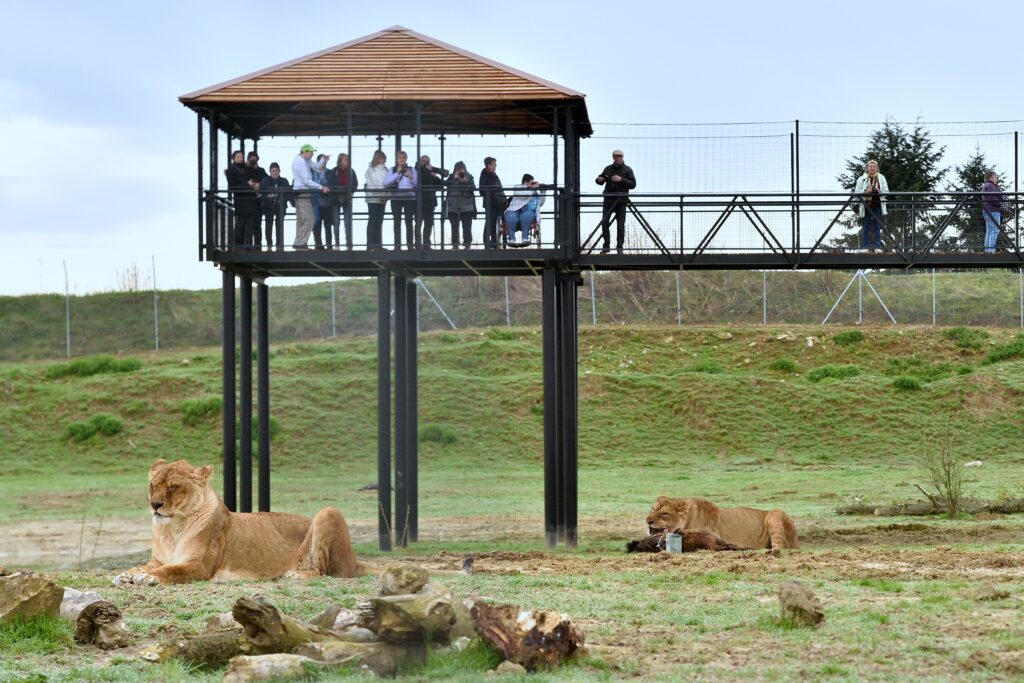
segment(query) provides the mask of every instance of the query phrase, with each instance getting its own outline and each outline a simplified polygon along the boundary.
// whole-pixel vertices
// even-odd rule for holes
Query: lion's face
[[[673,531],[684,526],[688,510],[689,503],[685,500],[679,499],[672,499],[662,496],[657,499],[646,519],[649,533],[654,534],[669,531]]]
[[[153,522],[159,524],[169,524],[174,517],[186,517],[201,505],[205,497],[205,491],[208,487],[207,483],[212,472],[212,467],[193,468],[187,461],[181,460],[168,464],[162,459],[155,462],[151,467],[149,475],[149,501]]]

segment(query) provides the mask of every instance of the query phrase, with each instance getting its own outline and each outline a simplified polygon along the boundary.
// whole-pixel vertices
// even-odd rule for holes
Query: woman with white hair
[[[857,213],[862,222],[860,245],[863,250],[881,251],[881,230],[883,223],[883,218],[887,213],[885,196],[889,191],[886,179],[879,171],[878,161],[869,160],[865,167],[865,173],[858,178],[855,188],[854,193],[860,200],[857,205]]]

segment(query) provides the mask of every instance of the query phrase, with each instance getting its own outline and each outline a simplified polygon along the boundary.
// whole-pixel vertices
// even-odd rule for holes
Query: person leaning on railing
[[[447,197],[447,214],[448,220],[452,227],[452,242],[453,248],[458,249],[460,245],[460,224],[462,237],[462,248],[470,249],[472,242],[472,223],[477,213],[475,201],[475,184],[473,175],[467,172],[465,162],[459,161],[454,165],[452,174],[444,182],[449,189]]]
[[[313,180],[311,159],[315,150],[312,145],[304,144],[293,160],[292,165],[293,182],[292,186],[295,193],[294,201],[296,209],[296,237],[293,245],[294,249],[308,249],[308,240],[313,227],[314,217],[314,205],[318,198],[311,193],[326,193],[329,189]]]
[[[878,162],[870,159],[865,166],[865,173],[858,178],[854,191],[855,196],[859,198],[857,206],[857,213],[862,222],[861,238],[860,243],[861,249],[877,251],[881,251],[881,229],[883,222],[883,217],[887,214],[886,199],[889,189],[885,176],[879,172]]]
[[[368,215],[367,228],[367,249],[382,249],[382,228],[387,198],[385,183],[388,174],[386,153],[376,149],[364,177]]]
[[[331,219],[335,202],[334,196],[329,195],[332,189],[327,182],[327,163],[330,157],[326,154],[319,154],[312,170],[313,180],[326,188],[329,192],[318,195],[316,205],[314,209],[314,228],[313,232],[316,249],[332,248],[332,234]]]
[[[981,190],[981,200],[985,226],[984,249],[986,253],[994,253],[999,233],[999,228],[1002,218],[1002,207],[1003,197],[998,188],[998,175],[994,170],[988,170],[985,174]]]
[[[389,171],[385,180],[385,185],[391,192],[392,212],[394,219],[394,248],[398,251],[401,247],[401,225],[403,213],[406,230],[406,248],[411,248],[415,245],[414,230],[416,202],[417,174],[415,169],[407,164],[408,156],[404,151],[397,151],[396,156],[396,165]]]
[[[616,248],[620,254],[623,250],[625,231],[625,221],[627,206],[629,201],[628,194],[631,189],[635,189],[637,183],[632,169],[624,163],[624,155],[622,150],[617,149],[612,152],[613,162],[605,167],[595,181],[598,185],[604,185],[604,194],[601,225],[603,245],[600,253],[608,253],[610,246],[610,225],[613,214],[615,216],[617,228]]]
[[[264,219],[266,241],[268,249],[273,249],[276,243],[277,250],[282,250],[284,237],[283,220],[286,205],[289,195],[289,183],[288,179],[280,175],[280,168],[278,162],[272,162],[269,168],[269,175],[260,182],[260,190],[261,206]]]
[[[234,217],[234,228],[233,245],[243,247],[252,247],[258,242],[259,214],[259,205],[256,190],[259,184],[256,178],[256,172],[252,167],[244,163],[244,156],[242,150],[237,150],[232,153],[232,161],[225,170],[228,187],[232,194]]]
[[[485,221],[483,237],[484,246],[488,249],[497,248],[497,227],[507,200],[500,178],[496,174],[497,160],[493,157],[485,157],[484,162],[484,169],[480,172],[479,190],[483,200],[485,215]]]

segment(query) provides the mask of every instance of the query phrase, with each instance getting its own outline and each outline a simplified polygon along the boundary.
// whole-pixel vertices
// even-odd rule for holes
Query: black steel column
[[[258,511],[270,511],[270,428],[269,423],[270,415],[269,392],[269,287],[261,282],[257,287],[257,420],[258,432],[257,436],[258,476]]]
[[[560,471],[562,482],[561,494],[562,520],[564,527],[564,541],[568,547],[575,547],[577,543],[578,440],[577,409],[577,344],[578,324],[577,291],[580,276],[574,272],[559,275],[560,283],[559,291],[560,377],[561,423],[560,436],[562,441]]]
[[[198,219],[197,223],[198,227],[198,256],[200,261],[204,260],[204,213],[203,182],[204,178],[203,157],[204,153],[203,146],[203,124],[204,118],[201,112],[197,112],[197,197]]]
[[[416,206],[414,224],[415,228],[414,233],[414,243],[417,249],[424,246],[422,232],[424,224],[422,182],[421,171],[417,171],[416,196]],[[416,157],[413,166],[415,170],[422,154],[421,147],[421,133],[422,123],[421,119],[422,107],[422,103],[416,103],[415,109]]]
[[[447,190],[446,186],[442,184],[440,191],[439,237],[438,244],[443,249],[445,245],[445,224],[447,212]],[[445,143],[446,137],[443,131],[439,136],[440,160],[441,169],[445,168]],[[453,239],[456,233],[453,232]],[[454,238],[452,242],[454,248]]]
[[[556,274],[553,268],[544,268],[542,279],[542,323],[544,434],[544,497],[545,541],[548,548],[557,547],[558,535],[559,482],[557,476],[558,440],[558,407],[557,392],[558,388],[557,355],[558,351],[557,336]]]
[[[790,181],[791,205],[790,209],[791,217],[791,230],[792,250],[794,254],[799,252],[799,243],[797,236],[795,201],[795,138],[794,133],[790,133]]]
[[[418,541],[418,357],[418,299],[417,284],[412,280],[408,280],[406,301],[408,312],[406,318],[407,333],[406,350],[407,409],[406,458],[407,499],[408,509],[407,521],[408,525],[408,540],[414,542]]]
[[[223,409],[222,413],[223,427],[223,476],[224,504],[230,511],[236,511],[236,441],[235,418],[235,321],[234,278],[233,274],[225,270],[222,275],[222,371]]]
[[[390,298],[390,273],[382,269],[378,274],[378,323],[377,330],[378,408],[378,428],[377,432],[378,454],[378,546],[381,551],[390,551],[392,547],[391,534],[391,393],[391,381],[390,340],[391,331],[390,314],[391,305]]]
[[[209,208],[207,225],[208,249],[213,250],[219,246],[220,234],[220,228],[218,216],[218,208],[216,202],[219,183],[218,157],[219,145],[219,137],[217,127],[217,112],[210,113],[209,124],[210,128],[209,135],[209,161],[210,165],[209,176]]]
[[[799,120],[795,120],[794,143],[794,169],[795,189],[796,195],[795,199],[796,205],[796,239],[799,244],[801,232],[800,186],[800,127]]]
[[[408,322],[407,289],[405,276],[395,275],[394,280],[395,304],[394,324],[395,348],[394,353],[395,371],[394,375],[395,471],[395,514],[394,518],[395,542],[396,546],[405,547],[408,543],[408,432],[408,389],[407,366]]]
[[[239,387],[240,432],[239,437],[239,512],[252,512],[252,353],[253,349],[252,338],[252,280],[248,277],[241,277],[239,285],[239,313],[240,323],[239,370],[240,374]]]

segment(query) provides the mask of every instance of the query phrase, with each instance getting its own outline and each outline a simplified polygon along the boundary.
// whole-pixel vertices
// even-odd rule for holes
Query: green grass
[[[842,332],[836,333],[832,338],[835,343],[844,347],[850,347],[864,341],[865,337],[862,331],[858,330],[850,330]]]
[[[25,620],[18,618],[8,623],[0,623],[0,652],[12,657],[20,655],[45,655],[69,649],[72,644],[72,631],[70,623],[55,616],[39,616]]]
[[[984,357],[981,362],[984,366],[1002,362],[1024,358],[1024,336],[1020,335],[1011,341],[997,345],[990,350]]]
[[[798,371],[798,366],[791,358],[778,358],[768,363],[766,367],[771,370],[781,372],[794,373]]]
[[[956,326],[943,331],[943,337],[948,340],[955,342],[956,346],[960,348],[975,350],[982,348],[983,343],[987,341],[989,337],[988,333],[985,329],[961,326]]]
[[[825,379],[836,379],[838,380],[850,378],[860,375],[860,368],[856,365],[827,365],[816,368],[807,373],[807,379],[812,382],[818,382]]]
[[[452,427],[445,425],[429,424],[431,425],[425,425],[420,429],[419,436],[420,441],[427,443],[435,443],[443,445],[447,445],[454,444],[458,439],[457,431]]]
[[[187,399],[181,401],[179,405],[181,410],[183,423],[189,426],[193,426],[220,416],[223,409],[223,399],[219,396],[206,396],[206,397]]]
[[[121,433],[124,429],[122,421],[116,417],[106,414],[96,414],[87,421],[75,422],[68,425],[66,432],[67,438],[75,442],[84,442],[98,434],[109,437]]]
[[[109,356],[93,356],[74,360],[66,363],[51,365],[46,372],[46,379],[55,379],[69,376],[86,377],[104,373],[115,373],[132,372],[141,368],[141,362],[133,358],[116,359]]]
[[[897,376],[892,382],[893,387],[901,390],[910,391],[915,391],[921,389],[922,385],[920,380],[918,378],[911,376]]]

